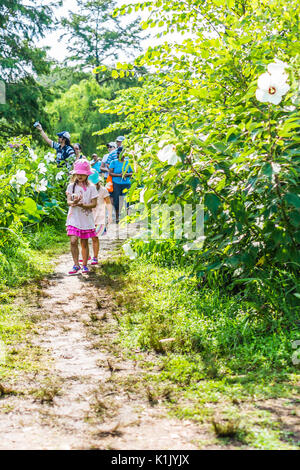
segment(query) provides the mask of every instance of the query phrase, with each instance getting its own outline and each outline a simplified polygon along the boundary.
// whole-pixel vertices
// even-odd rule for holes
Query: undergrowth
[[[148,367],[148,380],[157,387],[167,383],[177,398],[167,403],[172,413],[178,417],[213,423],[215,429],[222,428],[214,418],[215,409],[221,408],[225,413],[228,408],[236,408],[233,422],[241,415],[240,404],[253,404],[258,401],[277,398],[294,400],[297,393],[298,367],[292,362],[294,341],[300,338],[296,325],[296,313],[292,311],[287,319],[277,315],[267,316],[255,308],[255,303],[239,294],[233,295],[220,288],[200,287],[198,278],[190,278],[182,267],[158,266],[143,259],[130,262],[123,257],[103,262],[102,269],[115,288],[114,296],[120,312],[119,319],[120,340],[134,359],[138,350],[156,353],[155,372]],[[236,432],[235,438],[255,448],[294,448],[295,440],[283,442],[279,424],[274,424],[271,415],[261,420],[257,409],[252,420],[248,412],[244,413],[243,431]]]
[[[49,225],[43,225],[40,227],[35,227],[33,231],[28,229],[18,238],[13,237],[3,246],[0,245],[0,287],[2,291],[7,291],[7,288],[17,287],[23,285],[24,283],[33,279],[40,278],[48,272],[50,268],[49,261],[52,255],[60,252],[66,247],[67,239],[64,228],[61,224],[56,227]]]

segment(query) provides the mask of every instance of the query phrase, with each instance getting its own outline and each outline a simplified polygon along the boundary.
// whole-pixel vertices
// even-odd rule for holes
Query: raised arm
[[[47,136],[42,127],[41,124],[37,124],[39,125],[35,128],[38,129],[40,132],[41,136],[46,143],[51,147],[52,147],[52,140]]]

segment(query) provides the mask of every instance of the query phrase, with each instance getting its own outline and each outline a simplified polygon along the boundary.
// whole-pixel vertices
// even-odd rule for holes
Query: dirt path
[[[137,363],[124,357],[115,340],[117,327],[116,316],[117,312],[106,281],[101,274],[101,265],[94,268],[89,275],[67,276],[67,272],[70,267],[70,254],[59,257],[54,274],[44,282],[40,297],[32,300],[31,315],[38,317],[36,332],[32,341],[34,346],[42,351],[39,370],[34,374],[24,373],[18,386],[22,394],[6,395],[0,400],[2,409],[0,424],[0,449],[188,449],[197,449],[197,442],[206,438],[195,423],[167,418],[163,405],[152,406],[145,383],[145,393],[135,393],[137,382],[139,390],[143,389],[143,372]],[[102,250],[102,257],[107,258],[117,242],[106,240]]]

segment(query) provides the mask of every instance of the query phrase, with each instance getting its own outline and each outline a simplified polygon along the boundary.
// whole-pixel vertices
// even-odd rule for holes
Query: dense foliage
[[[47,110],[51,125],[55,132],[66,129],[71,133],[72,141],[81,143],[84,154],[88,156],[95,152],[100,146],[100,154],[107,151],[105,144],[109,141],[114,140],[122,131],[123,125],[118,123],[118,130],[109,134],[104,136],[94,135],[99,129],[103,129],[117,120],[116,117],[110,114],[100,113],[97,104],[98,99],[102,99],[113,100],[120,89],[132,87],[138,84],[137,79],[130,77],[119,78],[118,80],[108,81],[100,86],[93,76],[89,75],[72,83],[67,89],[63,89],[64,85],[69,82],[68,77],[60,74],[61,80],[57,80],[55,75],[55,87],[60,85],[61,89],[59,97],[47,105]]]
[[[42,237],[40,230],[47,226],[59,227],[64,223],[66,214],[65,202],[66,173],[56,167],[54,154],[50,152],[45,155],[36,153],[30,146],[29,138],[18,138],[5,145],[1,145],[0,156],[1,171],[0,182],[0,196],[1,200],[0,211],[0,269],[2,282],[7,279],[14,263],[14,258],[22,257],[19,251],[23,252],[25,248],[29,246],[30,233],[38,232],[37,238]],[[15,273],[15,279],[10,279],[11,283],[17,282],[21,273]],[[42,244],[41,240],[34,245],[37,247]],[[22,268],[25,272],[25,261]]]
[[[295,277],[299,267],[300,220],[298,131],[299,127],[298,94],[299,64],[297,44],[299,17],[297,2],[291,1],[288,5],[280,0],[269,2],[261,0],[240,2],[228,0],[224,3],[218,0],[173,2],[160,0],[121,8],[121,13],[133,8],[149,8],[151,14],[144,27],[159,25],[164,33],[173,30],[193,35],[172,46],[167,43],[150,49],[136,61],[136,65],[151,66],[151,74],[144,79],[142,89],[134,88],[120,92],[114,102],[101,102],[100,112],[119,114],[130,130],[131,149],[138,168],[136,183],[144,186],[144,200],[149,211],[153,203],[182,204],[203,202],[205,211],[205,242],[202,250],[190,252],[183,239],[171,244],[176,247],[165,255],[156,242],[136,242],[136,248],[140,253],[159,252],[161,256],[174,259],[178,251],[181,258],[188,259],[203,284],[207,281],[237,289],[250,286],[251,295],[263,310],[288,314],[299,299]],[[264,73],[270,74],[268,64],[280,65],[283,60],[285,89],[274,104],[257,99],[263,94],[256,93],[259,77]],[[132,68],[127,64],[119,65],[114,75]],[[277,93],[270,85],[269,94]],[[132,193],[136,192],[137,185],[133,185]]]

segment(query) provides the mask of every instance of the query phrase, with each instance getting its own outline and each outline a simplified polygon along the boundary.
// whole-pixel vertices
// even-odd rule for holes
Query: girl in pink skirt
[[[80,271],[79,259],[78,238],[80,238],[83,262],[82,271],[84,274],[89,272],[87,265],[89,253],[88,243],[88,239],[96,236],[95,229],[95,225],[92,210],[97,204],[98,193],[96,187],[88,182],[88,176],[92,174],[90,163],[86,160],[77,160],[74,165],[74,170],[70,173],[73,175],[71,181],[66,190],[67,200],[69,206],[69,210],[66,223],[67,229],[67,234],[70,238],[71,251],[74,263],[73,267],[69,272],[70,276],[76,274]]]

